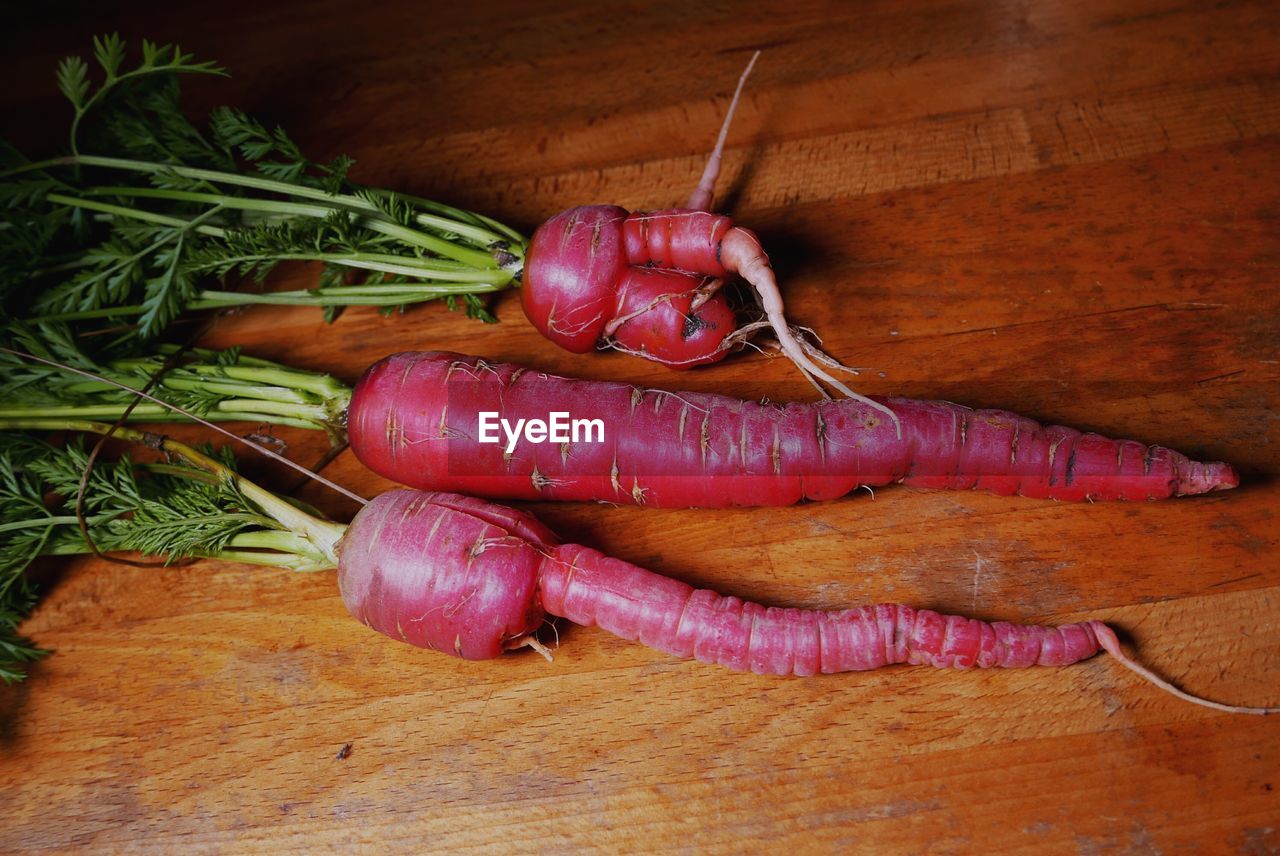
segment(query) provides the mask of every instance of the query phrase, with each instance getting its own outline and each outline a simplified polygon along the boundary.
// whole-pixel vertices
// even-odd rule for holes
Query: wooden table
[[[25,142],[53,141],[67,119],[53,88],[52,65],[102,30],[171,41],[229,66],[235,77],[191,86],[192,105],[234,103],[285,125],[316,159],[351,153],[359,181],[434,195],[527,229],[570,204],[608,200],[634,209],[679,204],[690,192],[750,50],[765,49],[731,132],[721,203],[770,247],[795,321],[819,328],[831,353],[861,367],[860,391],[939,397],[1152,442],[1237,464],[1246,477],[1240,490],[1163,503],[1079,505],[897,487],[803,507],[705,512],[551,504],[535,510],[563,535],[694,584],[774,604],[831,607],[892,600],[989,619],[1059,622],[1090,616],[1115,623],[1144,662],[1194,693],[1243,704],[1280,705],[1280,565],[1277,561],[1277,408],[1280,404],[1280,16],[1274,3],[1181,4],[1170,0],[821,4],[772,4],[471,4],[446,12],[427,4],[230,3],[19,17],[6,42],[5,132]],[[45,599],[25,630],[56,652],[0,698],[5,817],[0,851],[232,852],[327,849],[558,852],[570,850],[977,852],[1278,852],[1280,843],[1280,719],[1217,714],[1160,694],[1102,656],[1071,668],[977,673],[904,667],[806,680],[757,677],[671,658],[594,630],[562,626],[554,664],[521,654],[478,665],[411,648],[370,633],[346,615],[331,578],[215,563],[146,571],[84,559],[46,570]],[[679,374],[621,355],[575,358],[539,338],[507,295],[489,327],[429,305],[392,318],[351,310],[329,328],[314,311],[265,309],[220,320],[209,340],[354,380],[364,365],[397,348],[450,348],[582,376],[781,400],[813,397],[786,361],[745,354],[709,370]],[[326,473],[367,496],[387,487],[346,453]],[[324,438],[281,429],[296,459],[315,461]],[[317,488],[299,494],[339,517],[354,509]],[[278,488],[288,480],[248,463]]]

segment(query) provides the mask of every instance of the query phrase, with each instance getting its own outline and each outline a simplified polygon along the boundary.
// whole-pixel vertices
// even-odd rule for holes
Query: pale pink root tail
[[[859,401],[886,415],[895,426],[898,436],[902,437],[902,427],[897,414],[885,405],[856,393],[817,364],[808,354],[793,332],[785,316],[783,302],[772,267],[757,238],[750,230],[735,226],[725,234],[720,247],[720,260],[726,270],[737,273],[755,289],[761,305],[782,350],[811,382],[826,395],[825,390],[815,379],[820,379],[846,397]],[[832,362],[842,370],[846,367]]]
[[[1157,687],[1179,698],[1194,704],[1223,712],[1241,714],[1264,715],[1280,713],[1280,707],[1252,707],[1229,705],[1205,699],[1185,692],[1141,665],[1124,653],[1114,632],[1109,626],[1100,621],[1093,621],[1089,623],[1102,649],[1128,669]]]
[[[784,314],[780,292],[767,258],[752,232],[736,227],[727,233],[720,247],[720,261],[727,270],[736,272],[754,287],[782,350],[825,397],[829,395],[818,380],[824,381],[843,395],[867,404],[886,415],[894,424],[900,438],[903,433],[898,417],[891,409],[854,392],[815,363],[792,332]],[[686,207],[696,211],[709,211],[716,183],[719,176],[728,131],[746,81],[760,55],[757,49],[740,77],[717,140],[700,180]],[[693,302],[691,309],[696,311],[721,285],[721,281],[713,281]],[[832,360],[837,369],[847,368]]]
[[[734,94],[722,124],[717,141],[705,167],[699,183],[690,198],[686,208],[702,211],[709,211],[715,187],[720,173],[722,156],[729,128],[746,81],[761,53],[758,49],[752,56],[746,68],[741,74]]]

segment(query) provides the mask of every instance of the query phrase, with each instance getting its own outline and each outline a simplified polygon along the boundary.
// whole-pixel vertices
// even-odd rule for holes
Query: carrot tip
[[[1262,715],[1280,713],[1280,707],[1252,707],[1229,705],[1209,700],[1187,693],[1140,664],[1122,651],[1114,630],[1101,621],[1090,621],[1089,625],[1098,641],[1100,647],[1125,667],[1160,689],[1188,702],[1201,706],[1227,713]]]
[[[1216,491],[1233,489],[1240,485],[1239,475],[1233,467],[1223,462],[1197,462],[1193,461],[1188,463],[1185,474],[1179,481],[1176,493],[1181,496],[1201,494]]]

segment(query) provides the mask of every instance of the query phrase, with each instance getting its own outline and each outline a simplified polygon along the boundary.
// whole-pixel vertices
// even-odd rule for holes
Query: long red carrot
[[[1227,463],[1200,463],[1172,450],[1039,423],[1001,410],[974,410],[951,403],[890,398],[878,403],[898,417],[896,427],[873,406],[852,399],[778,405],[744,401],[713,394],[643,390],[626,384],[569,379],[447,352],[394,354],[371,367],[356,386],[348,413],[349,442],[359,459],[376,472],[407,485],[499,498],[589,500],[671,507],[769,506],[839,497],[858,487],[898,482],[930,488],[971,489],[1063,500],[1161,499],[1235,487],[1239,478]],[[479,443],[479,418],[483,411],[514,424],[558,412],[602,422],[604,442],[534,443]]]
[[[893,604],[830,611],[767,607],[693,587],[579,545],[562,544],[530,514],[466,497],[402,489],[382,493],[360,511],[338,544],[339,586],[345,606],[360,621],[393,638],[468,659],[491,659],[510,649],[529,646],[545,651],[534,636],[548,615],[561,616],[671,654],[759,674],[803,676],[869,669],[903,663],[948,668],[1010,668],[1070,665],[1105,650],[1129,668],[1161,688],[1193,703],[1232,713],[1274,713],[1280,709],[1229,706],[1188,695],[1134,662],[1122,650],[1111,628],[1097,620],[1052,627],[981,621]]]
[[[673,506],[772,505],[840,496],[857,486],[900,481],[933,488],[977,489],[1063,499],[1159,498],[1228,488],[1236,484],[1236,473],[1223,463],[1198,463],[1170,450],[1037,423],[1002,411],[976,411],[953,404],[892,399],[885,405],[900,419],[891,431],[877,413],[852,402],[766,405],[701,394],[646,391],[620,384],[568,380],[452,354],[401,354],[377,363],[360,383],[358,394],[334,380],[238,355],[236,365],[224,364],[221,354],[202,354],[165,376],[158,393],[201,391],[211,418],[282,422],[340,432],[349,421],[356,452],[383,475],[424,488],[457,490],[499,497],[599,500]],[[478,442],[481,412],[513,424],[559,412],[598,420],[599,431],[578,441],[540,445],[499,436],[491,446]],[[35,417],[118,418],[126,408],[116,394],[100,395],[110,384],[65,399],[53,395],[4,407],[0,426]],[[129,385],[161,368],[165,359],[158,356],[97,369]],[[132,411],[134,420],[169,418],[159,403]],[[51,361],[51,382],[67,370]]]

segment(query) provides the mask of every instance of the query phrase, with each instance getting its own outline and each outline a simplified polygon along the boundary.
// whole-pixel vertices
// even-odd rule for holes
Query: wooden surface
[[[1236,703],[1280,705],[1280,567],[1277,563],[1277,408],[1280,404],[1280,13],[1274,3],[1181,4],[1170,0],[864,4],[699,4],[469,3],[446,13],[426,4],[257,3],[137,4],[118,18],[99,8],[22,18],[6,34],[5,133],[27,142],[52,141],[67,119],[51,81],[54,61],[102,30],[173,41],[230,67],[234,78],[191,87],[193,106],[230,102],[284,124],[316,159],[351,153],[357,180],[433,195],[527,229],[568,205],[608,200],[635,209],[681,203],[693,185],[749,51],[765,48],[732,130],[721,202],[771,249],[793,319],[820,329],[832,354],[862,367],[861,391],[942,397],[1159,443],[1240,466],[1246,481],[1238,491],[1158,504],[1079,505],[893,488],[808,507],[712,512],[548,505],[535,511],[567,537],[690,582],[779,605],[838,607],[888,599],[990,619],[1062,621],[1088,616],[1115,622],[1145,662],[1193,692]],[[1280,719],[1215,714],[1157,693],[1103,656],[1068,669],[978,673],[904,668],[799,681],[741,675],[649,651],[592,629],[562,627],[554,664],[528,654],[469,664],[376,637],[345,614],[331,578],[212,563],[147,572],[85,559],[46,568],[46,600],[25,629],[56,652],[0,698],[1,851],[492,850],[747,851],[1277,853],[1280,839]],[[711,369],[678,375],[625,356],[571,357],[536,336],[508,294],[492,327],[428,306],[391,319],[353,310],[327,328],[315,312],[266,309],[220,320],[210,340],[354,380],[365,364],[397,348],[451,348],[579,375],[780,400],[812,394],[785,362],[747,354]],[[326,472],[367,496],[387,487],[344,454]],[[299,461],[318,459],[324,439],[281,429]],[[300,494],[340,517],[354,509],[314,488]],[[278,488],[292,481],[250,464]]]

